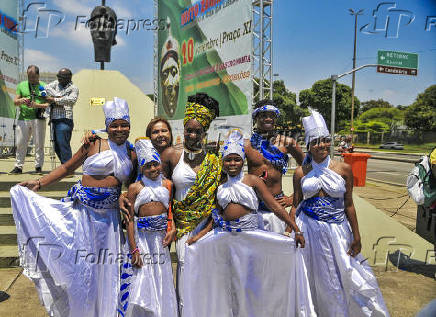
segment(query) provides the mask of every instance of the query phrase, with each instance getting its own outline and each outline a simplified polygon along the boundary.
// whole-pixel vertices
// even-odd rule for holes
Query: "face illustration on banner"
[[[162,104],[166,114],[170,117],[174,116],[177,107],[180,79],[180,67],[178,50],[179,46],[178,41],[171,35],[170,21],[168,17],[167,19],[168,38],[164,43],[162,48],[160,68],[160,72],[162,95]]]

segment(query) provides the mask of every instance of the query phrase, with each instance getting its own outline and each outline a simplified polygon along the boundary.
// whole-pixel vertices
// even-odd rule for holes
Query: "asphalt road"
[[[386,182],[398,184],[404,184],[405,187],[408,174],[415,164],[395,161],[381,160],[369,158],[367,166],[367,179],[369,178]]]

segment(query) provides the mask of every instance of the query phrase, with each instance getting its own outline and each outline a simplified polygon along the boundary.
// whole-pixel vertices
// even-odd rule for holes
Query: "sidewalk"
[[[357,212],[362,241],[362,253],[374,270],[391,316],[412,316],[430,301],[436,297],[436,284],[433,278],[436,266],[436,259],[433,246],[410,230],[413,225],[413,204],[399,210],[401,214],[390,217],[389,207],[396,208],[402,203],[397,197],[402,195],[401,189],[393,186],[376,184],[368,182],[366,187],[355,188],[354,195],[354,201]],[[33,317],[46,316],[45,309],[40,306],[37,294],[33,285],[26,277],[20,274],[21,268],[0,269],[0,290],[4,290],[10,286],[7,292],[11,297],[7,300],[0,303],[0,316],[5,317],[14,316]],[[0,159],[0,181],[14,183],[26,179],[36,178],[40,176],[26,174],[18,176],[4,175],[13,168],[13,160]],[[292,175],[285,175],[283,182],[285,193],[290,193],[292,189]],[[26,163],[24,171],[32,171],[33,167],[31,163]],[[78,174],[67,181],[72,182],[79,178]],[[377,198],[390,198],[382,202]],[[405,222],[405,215],[412,219]],[[46,164],[44,170],[49,169],[49,164]],[[398,263],[401,269],[397,269]]]

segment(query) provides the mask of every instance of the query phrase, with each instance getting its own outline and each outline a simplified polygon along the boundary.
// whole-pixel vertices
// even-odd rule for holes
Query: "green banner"
[[[171,120],[179,120],[183,118],[187,97],[198,92],[205,92],[220,102],[220,117],[246,115],[251,111],[252,89],[252,59],[251,55],[252,31],[252,0],[205,0],[195,1],[173,0],[158,0],[158,16],[161,21],[166,21],[166,29],[158,32],[158,115]],[[227,123],[233,121],[237,121],[229,119]]]
[[[16,85],[18,84],[19,70],[18,48],[17,31],[17,1],[2,1],[0,4],[0,64],[0,146],[11,146],[13,143],[13,123],[15,116],[15,112],[16,108],[13,103],[13,99],[15,95]]]

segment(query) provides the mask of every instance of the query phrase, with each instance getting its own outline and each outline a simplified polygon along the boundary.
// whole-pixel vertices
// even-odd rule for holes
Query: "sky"
[[[284,80],[286,87],[297,94],[301,90],[309,88],[318,80],[328,78],[333,74],[342,74],[352,69],[354,26],[354,17],[347,11],[351,8],[356,11],[363,9],[363,14],[358,17],[357,48],[356,66],[377,63],[377,50],[388,50],[415,53],[419,54],[418,76],[405,76],[376,73],[376,68],[366,68],[356,73],[356,96],[362,101],[381,98],[395,105],[410,105],[416,99],[417,95],[436,82],[436,0],[404,0],[392,1],[354,0],[274,0],[273,41],[273,72],[279,75],[274,78]],[[89,30],[80,23],[75,28],[76,20],[83,21],[79,16],[88,16],[94,6],[99,5],[102,1],[86,0],[43,0],[33,1],[25,0],[26,5],[32,2],[45,2],[45,9],[52,10],[50,29],[46,27],[49,15],[40,15],[40,33],[30,32],[25,34],[25,65],[35,64],[40,66],[41,71],[55,72],[62,67],[69,67],[74,73],[84,69],[99,69],[99,64],[94,62],[93,46]],[[127,33],[119,29],[117,37],[118,44],[112,48],[111,63],[104,64],[106,69],[120,71],[147,94],[153,92],[153,31],[141,29]],[[119,19],[154,19],[153,0],[106,0],[106,4],[114,9]],[[36,19],[37,7],[33,6],[27,14],[29,30]],[[351,86],[351,76],[345,76],[338,81]],[[56,25],[60,15],[65,17],[62,22]]]

